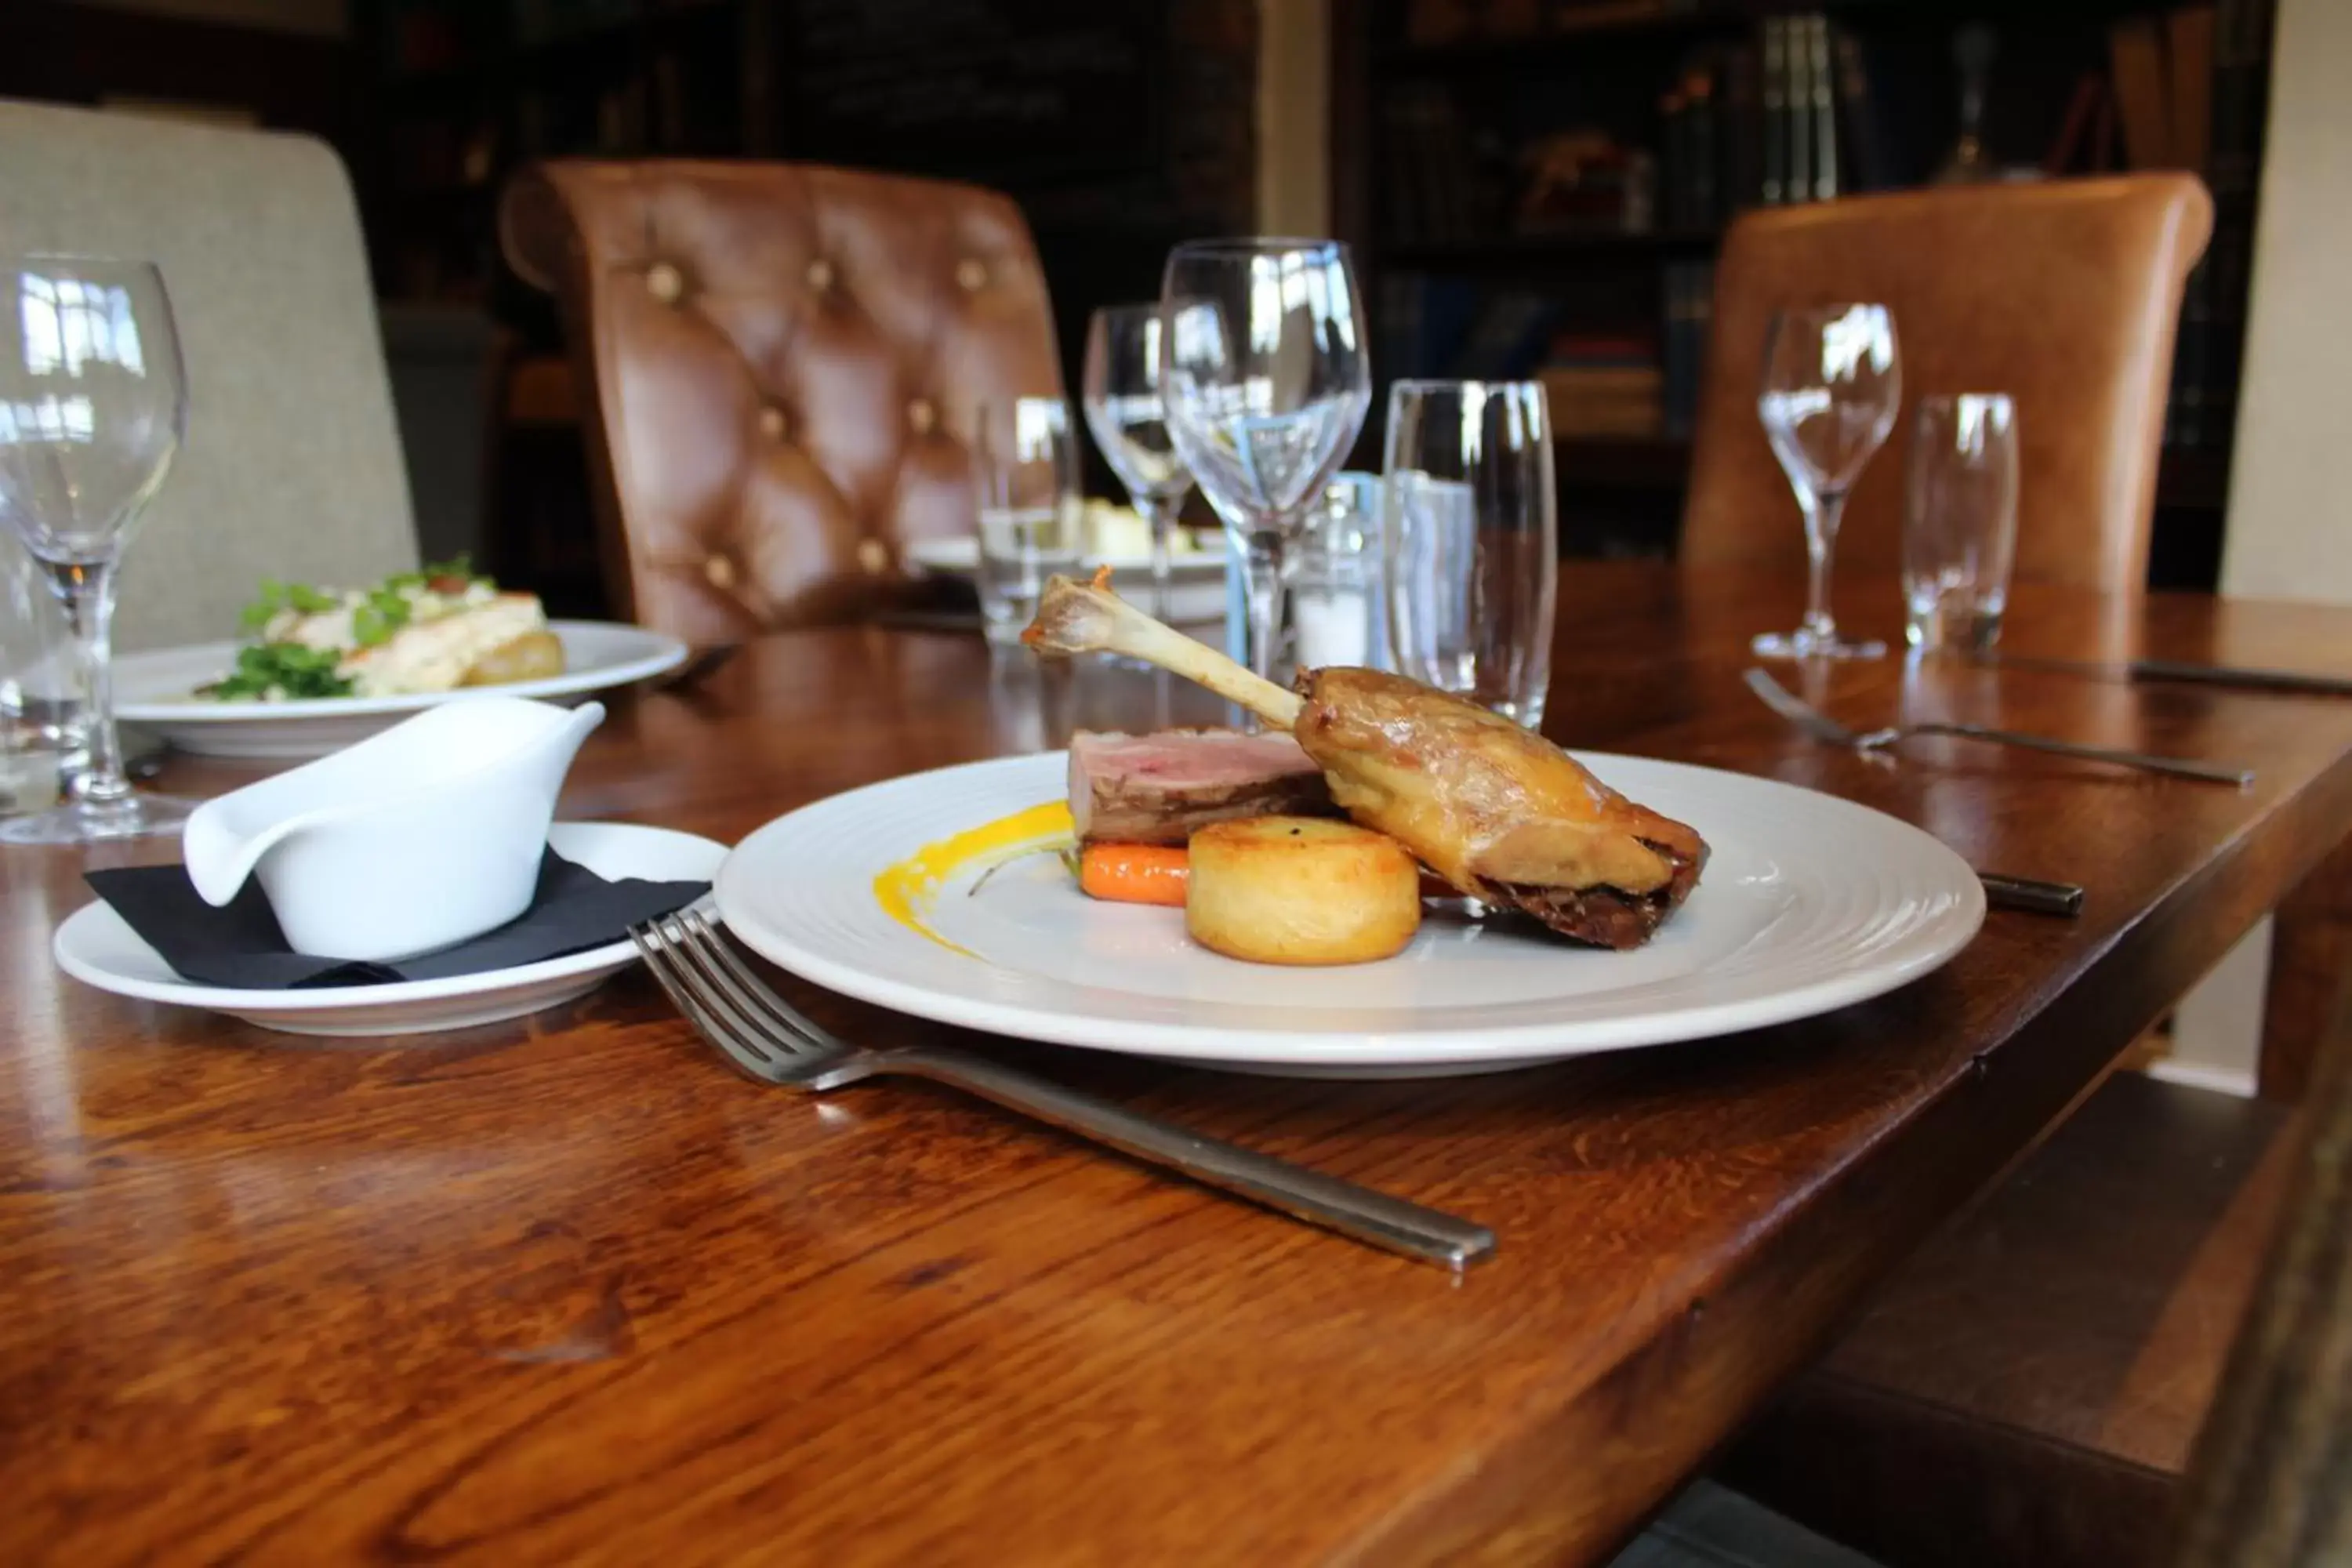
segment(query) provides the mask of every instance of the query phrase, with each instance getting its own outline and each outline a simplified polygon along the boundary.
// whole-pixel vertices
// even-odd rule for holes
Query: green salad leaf
[[[352,636],[357,644],[363,647],[376,647],[386,641],[411,619],[413,607],[410,600],[394,587],[385,587],[371,591],[364,603],[355,608],[352,617]]]
[[[274,690],[288,699],[331,698],[352,695],[354,683],[336,671],[341,658],[332,651],[314,649],[294,643],[264,643],[241,648],[234,671],[220,680],[200,689],[200,695],[220,700],[259,700],[269,697]]]
[[[257,598],[241,611],[241,627],[249,632],[259,631],[278,614],[289,609],[303,614],[315,614],[334,608],[338,602],[336,596],[311,585],[265,578],[260,582]]]

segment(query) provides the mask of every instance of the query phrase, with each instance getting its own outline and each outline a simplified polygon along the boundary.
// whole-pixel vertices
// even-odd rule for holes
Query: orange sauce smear
[[[873,893],[880,908],[890,919],[928,940],[969,958],[979,956],[940,936],[929,921],[942,889],[957,875],[969,869],[986,869],[1027,854],[1069,847],[1075,840],[1075,825],[1066,801],[1055,801],[1034,806],[922,847],[912,855],[886,868],[873,879]]]

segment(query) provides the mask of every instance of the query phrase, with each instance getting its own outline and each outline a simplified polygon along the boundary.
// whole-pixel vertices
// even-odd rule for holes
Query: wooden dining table
[[[1459,1278],[1239,1204],[931,1085],[887,1079],[808,1099],[734,1076],[638,971],[531,1019],[442,1036],[326,1043],[85,989],[52,965],[51,931],[89,896],[72,851],[0,854],[0,1562],[1278,1564],[1602,1561],[1842,1327],[1877,1280],[2024,1150],[2352,826],[2352,701],[1900,658],[1783,673],[1842,719],[1958,718],[2254,768],[2243,791],[1962,741],[1918,741],[1881,760],[1816,743],[1763,708],[1741,684],[1748,636],[1796,616],[1801,585],[1772,574],[1578,562],[1562,568],[1548,731],[1562,742],[1768,775],[1843,795],[1921,826],[1983,870],[2084,884],[2079,919],[1998,910],[1947,967],[1877,1000],[1764,1031],[1486,1076],[1368,1082],[1241,1076],[965,1035],[960,1041],[1218,1135],[1485,1222],[1499,1251]],[[1216,720],[1222,710],[1150,673],[1038,665],[967,634],[872,626],[774,634],[691,686],[616,698],[566,788],[563,816],[664,825],[730,840],[822,795],[914,771],[1060,745],[1071,730]],[[2352,612],[2163,595],[2131,602],[2021,586],[2003,646],[2019,653],[2352,669]],[[841,1035],[879,1046],[953,1032],[779,981]],[[1858,629],[1896,633],[1894,585],[1862,578],[1838,589]],[[254,776],[236,765],[175,761],[160,786],[205,794]]]

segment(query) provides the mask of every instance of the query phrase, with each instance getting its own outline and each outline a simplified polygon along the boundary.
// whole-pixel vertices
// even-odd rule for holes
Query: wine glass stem
[[[1138,494],[1134,502],[1149,525],[1150,542],[1150,572],[1152,584],[1151,614],[1165,625],[1171,620],[1171,587],[1172,532],[1179,500],[1168,497]]]
[[[102,812],[120,807],[132,796],[131,785],[125,775],[113,710],[110,662],[110,626],[116,601],[116,582],[111,562],[89,564],[46,563],[52,589],[61,602],[74,641],[75,664],[88,739],[88,764],[72,784],[75,801],[85,810]]]
[[[1249,622],[1251,667],[1255,674],[1273,680],[1283,624],[1285,533],[1261,529],[1249,534],[1245,553],[1244,591]]]
[[[1805,526],[1809,564],[1808,601],[1803,622],[1804,631],[1818,643],[1834,643],[1837,634],[1830,605],[1830,584],[1832,557],[1846,497],[1843,489],[1818,493],[1805,510]]]

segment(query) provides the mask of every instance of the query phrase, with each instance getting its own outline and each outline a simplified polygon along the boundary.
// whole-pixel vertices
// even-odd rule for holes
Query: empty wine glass
[[[83,843],[178,829],[191,803],[134,793],[124,773],[110,689],[110,625],[116,595],[115,568],[142,510],[161,486],[185,429],[186,399],[175,324],[162,275],[151,262],[84,258],[19,257],[0,264],[0,510],[36,558],[72,630],[88,728],[88,765],[75,778],[68,805],[0,823],[0,840],[16,843]]]
[[[1171,550],[1176,516],[1193,480],[1172,447],[1156,380],[1160,332],[1160,307],[1155,303],[1104,307],[1090,317],[1083,369],[1082,403],[1086,420],[1099,447],[1150,531],[1151,614],[1163,622],[1171,621]]]
[[[1810,570],[1807,608],[1801,626],[1792,633],[1759,635],[1751,645],[1759,657],[1868,658],[1885,655],[1884,642],[1841,639],[1828,605],[1831,564],[1844,503],[1860,472],[1893,427],[1900,402],[1900,375],[1894,321],[1886,307],[1866,302],[1781,310],[1773,319],[1767,347],[1759,407],[1766,433],[1803,510]]]
[[[1360,429],[1370,398],[1370,361],[1356,284],[1346,246],[1323,240],[1242,238],[1184,243],[1171,251],[1163,278],[1160,387],[1172,444],[1242,551],[1251,668],[1270,677],[1278,657],[1289,550]]]

